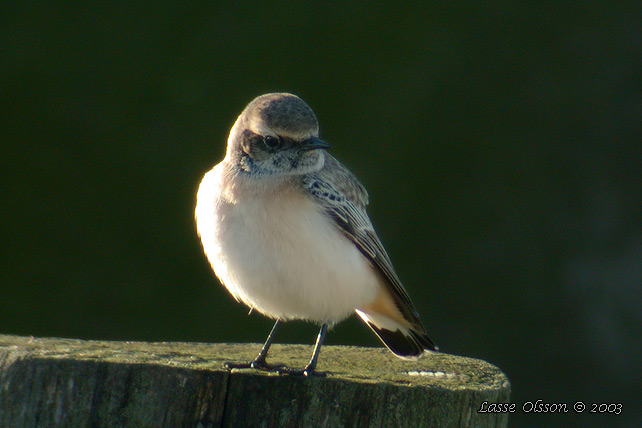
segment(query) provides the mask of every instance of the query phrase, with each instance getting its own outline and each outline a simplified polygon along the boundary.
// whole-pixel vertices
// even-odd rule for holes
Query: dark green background
[[[481,358],[500,366],[510,377],[518,409],[525,401],[625,403],[621,415],[540,415],[515,413],[509,426],[641,427],[642,376],[640,335],[642,324],[642,14],[637,2],[460,2],[372,7],[370,2],[136,2],[126,3],[13,2],[2,6],[0,37],[1,237],[0,332],[24,335],[133,340],[262,342],[272,323],[235,302],[215,280],[200,248],[193,220],[195,194],[201,175],[222,158],[228,130],[247,102],[266,91],[290,91],[302,96],[318,114],[322,137],[333,145],[332,152],[357,174],[371,193],[371,216],[432,337],[445,352]],[[375,337],[354,318],[336,327],[327,343],[380,346]],[[315,327],[294,322],[282,330],[280,342],[313,342]]]

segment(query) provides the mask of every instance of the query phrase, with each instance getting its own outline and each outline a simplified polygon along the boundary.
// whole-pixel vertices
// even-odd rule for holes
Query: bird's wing
[[[331,155],[325,153],[326,160],[325,165],[321,170],[303,177],[304,189],[323,206],[327,214],[332,218],[336,225],[380,271],[387,280],[388,290],[405,319],[421,332],[425,332],[415,308],[401,282],[394,270],[390,259],[374,230],[373,226],[366,212],[366,207],[368,203],[368,195],[366,190],[351,172]]]

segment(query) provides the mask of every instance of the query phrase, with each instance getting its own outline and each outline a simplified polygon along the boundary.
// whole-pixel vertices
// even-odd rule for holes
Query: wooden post
[[[438,353],[413,362],[399,360],[383,349],[336,346],[322,347],[318,370],[329,372],[327,377],[310,378],[268,374],[252,370],[228,370],[221,367],[224,361],[250,361],[260,349],[259,344],[220,344],[117,342],[0,336],[0,427],[22,428],[129,427],[137,428],[282,427],[352,427],[506,427],[507,414],[477,413],[482,403],[508,403],[510,388],[508,378],[497,368],[480,360]],[[309,357],[312,347],[300,345],[273,345],[268,361],[302,368]]]

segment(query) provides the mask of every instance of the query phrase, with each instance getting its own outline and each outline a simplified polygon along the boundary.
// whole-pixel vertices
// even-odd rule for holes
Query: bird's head
[[[226,161],[235,164],[242,172],[257,176],[276,175],[301,175],[319,170],[324,164],[324,149],[330,148],[329,144],[318,138],[318,123],[315,115],[311,108],[297,96],[287,93],[272,93],[257,97],[244,109],[231,130],[228,142]]]

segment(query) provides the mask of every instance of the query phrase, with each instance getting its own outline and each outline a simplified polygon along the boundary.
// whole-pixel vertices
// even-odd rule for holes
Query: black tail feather
[[[368,325],[390,351],[400,358],[407,359],[416,359],[423,355],[426,351],[438,351],[438,348],[427,335],[416,331],[412,329],[404,329],[390,330],[377,327],[372,322],[367,322]]]

